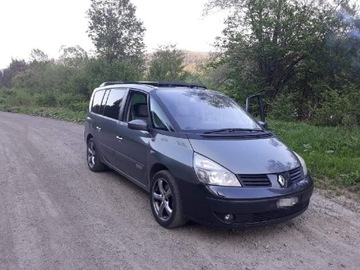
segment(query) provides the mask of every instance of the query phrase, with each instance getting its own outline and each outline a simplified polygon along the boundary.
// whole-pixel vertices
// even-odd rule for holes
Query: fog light
[[[224,221],[226,222],[230,222],[234,219],[234,215],[232,214],[226,214],[224,217]]]

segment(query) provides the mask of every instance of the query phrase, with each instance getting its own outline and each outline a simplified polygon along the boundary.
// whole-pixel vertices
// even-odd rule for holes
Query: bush
[[[11,96],[15,96],[16,94],[16,93],[13,89],[3,88],[2,88],[0,93],[5,97]]]
[[[88,99],[82,95],[81,94],[67,93],[62,93],[57,96],[57,101],[60,107],[67,107],[71,104],[75,103],[88,102]]]
[[[270,107],[270,111],[269,109],[268,116],[271,118],[286,121],[291,121],[295,119],[296,117],[296,108],[294,104],[294,98],[293,94],[280,94],[275,100],[271,102]]]
[[[8,107],[15,106],[31,106],[35,103],[34,100],[33,96],[25,89],[17,89],[9,90],[11,89],[7,89],[0,92],[1,93],[0,98],[0,104],[4,104]]]
[[[37,93],[35,97],[36,104],[40,106],[50,107],[54,107],[58,105],[57,100],[54,94],[52,93]]]
[[[86,112],[88,109],[89,103],[87,102],[77,102],[75,103],[71,103],[66,107],[69,109],[76,112]]]
[[[18,90],[16,96],[17,102],[19,106],[32,106],[34,104],[34,100],[32,95],[28,92],[25,90]]]
[[[340,94],[337,90],[331,89],[322,94],[323,101],[320,108],[314,108],[314,113],[312,119],[313,122],[318,125],[335,126],[342,125],[350,127],[357,125],[357,121],[354,109],[354,104],[349,95],[345,94]]]

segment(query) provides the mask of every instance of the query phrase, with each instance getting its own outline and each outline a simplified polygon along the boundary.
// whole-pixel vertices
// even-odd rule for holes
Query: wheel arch
[[[155,163],[151,168],[149,172],[149,190],[150,188],[152,179],[155,174],[160,171],[165,170],[169,171],[171,173],[169,169],[164,165],[160,163]]]
[[[92,138],[93,138],[92,134],[88,134],[86,138],[86,143],[88,143],[88,141]]]

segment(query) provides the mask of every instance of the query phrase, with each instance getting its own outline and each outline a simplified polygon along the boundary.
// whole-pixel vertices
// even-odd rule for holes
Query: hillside
[[[188,51],[184,51],[185,55],[185,59],[184,62],[185,66],[185,70],[189,72],[195,72],[199,71],[199,70],[203,64],[207,63],[206,62],[209,58],[210,54],[207,52],[200,52]]]
[[[184,62],[185,68],[186,71],[191,72],[191,73],[200,71],[202,65],[206,63],[210,56],[210,52],[200,52],[190,51],[184,50],[185,58]],[[154,53],[149,53],[146,58],[148,64],[151,60]]]

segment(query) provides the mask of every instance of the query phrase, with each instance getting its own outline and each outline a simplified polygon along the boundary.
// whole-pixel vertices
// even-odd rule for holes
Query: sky
[[[88,20],[86,13],[90,6],[91,0],[1,0],[0,19],[1,38],[0,45],[0,69],[6,68],[10,63],[12,58],[30,60],[31,49],[39,49],[46,53],[50,58],[58,58],[61,45],[74,46],[79,45],[88,52],[95,51],[92,42],[86,33],[88,26]],[[130,0],[137,8],[137,18],[143,21],[146,30],[144,39],[148,52],[154,51],[159,45],[176,44],[178,49],[204,52],[213,50],[212,45],[216,36],[220,35],[224,27],[223,23],[224,15],[219,12],[202,17],[203,8],[207,0]]]

